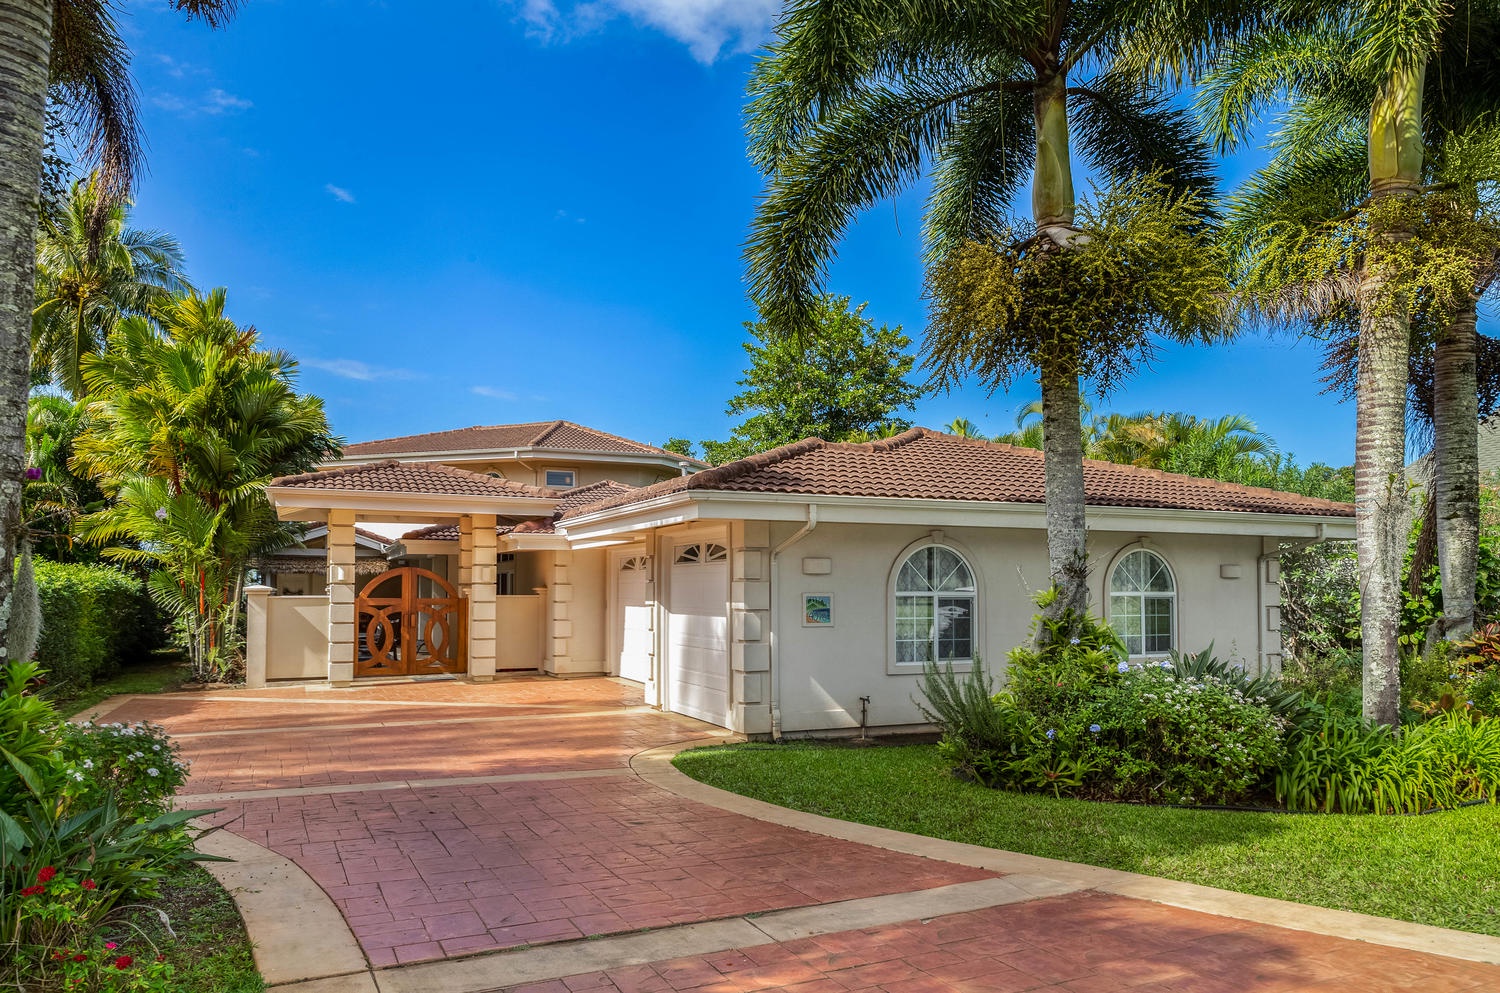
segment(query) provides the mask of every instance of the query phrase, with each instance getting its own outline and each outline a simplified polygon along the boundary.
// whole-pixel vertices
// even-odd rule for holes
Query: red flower
[[[85,961],[87,957],[85,954],[80,953],[75,955],[71,958],[75,962],[81,962]]]
[[[60,961],[65,957],[65,953],[61,951],[54,951],[51,957],[55,960]]]
[[[43,885],[34,885],[20,890],[20,894],[25,897],[35,896],[44,893],[47,888]]]
[[[46,883],[51,881],[56,875],[57,871],[53,866],[48,866],[41,869],[36,876],[39,883]]]
[[[83,889],[88,890],[93,890],[97,888],[94,880],[90,879],[85,879],[81,884]]]
[[[133,962],[132,956],[124,955],[117,958],[114,962],[114,968],[122,970],[128,968]]]

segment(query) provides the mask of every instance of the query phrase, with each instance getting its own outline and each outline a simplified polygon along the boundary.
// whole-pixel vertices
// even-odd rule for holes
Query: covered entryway
[[[727,545],[721,540],[704,539],[678,542],[672,545],[667,622],[667,705],[670,710],[721,726],[729,726],[728,590],[729,560]]]
[[[648,595],[650,558],[636,551],[612,555],[613,585],[612,648],[615,654],[616,671],[620,677],[644,683],[651,679],[652,623]]]
[[[413,567],[400,567],[373,578],[356,599],[357,652],[354,670],[356,677],[440,674],[465,672],[465,602],[448,582],[429,570]]]

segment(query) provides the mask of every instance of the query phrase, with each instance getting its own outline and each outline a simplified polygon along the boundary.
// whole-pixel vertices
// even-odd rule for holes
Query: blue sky
[[[228,286],[231,314],[303,360],[303,387],[324,397],[335,431],[352,441],[477,424],[565,418],[657,444],[669,437],[723,438],[733,423],[722,411],[744,367],[742,322],[751,318],[739,254],[760,182],[745,156],[741,114],[745,78],[777,5],[767,0],[387,0],[252,0],[224,32],[183,24],[160,3],[137,2],[125,27],[134,47],[151,167],[139,190],[134,223],[176,234],[199,286]],[[1171,350],[1099,406],[1104,410],[1177,409],[1207,416],[1247,413],[1300,461],[1352,462],[1353,406],[1320,394],[1317,348],[1282,338],[1248,337],[1231,346]],[[919,337],[924,323],[919,256],[920,199],[872,209],[844,243],[828,289],[869,303],[867,315]],[[1006,396],[971,388],[925,399],[914,420],[936,428],[964,415],[988,431],[1006,430],[1037,387],[1025,382]]]

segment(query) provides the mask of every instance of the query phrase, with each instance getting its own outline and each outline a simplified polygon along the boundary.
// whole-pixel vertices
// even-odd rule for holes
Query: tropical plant
[[[929,263],[947,265],[931,286],[939,309],[926,352],[940,384],[972,369],[993,388],[1024,369],[1039,368],[1047,417],[1048,534],[1051,581],[1064,590],[1055,609],[1080,608],[1086,603],[1083,484],[1078,419],[1081,375],[1108,382],[1140,354],[1149,329],[1199,337],[1216,322],[1214,249],[1193,236],[1203,228],[1204,206],[1187,191],[1209,188],[1208,158],[1186,119],[1150,80],[1165,69],[1191,63],[1218,39],[1254,21],[1255,5],[1052,4],[803,0],[785,11],[775,40],[752,74],[749,119],[751,157],[768,179],[746,253],[753,294],[771,324],[786,334],[805,330],[821,278],[848,224],[861,210],[914,184],[929,164],[933,175],[925,228]],[[1076,140],[1112,190],[1079,218],[1069,143]],[[1027,175],[1031,177],[1031,221],[1015,223],[1008,214]],[[1148,275],[1172,270],[1176,285]]]
[[[908,352],[911,342],[899,327],[878,326],[864,315],[866,304],[851,307],[849,297],[826,296],[816,301],[811,317],[816,329],[803,339],[777,334],[764,319],[744,324],[750,339],[744,346],[751,362],[739,384],[742,390],[728,402],[728,415],[750,415],[735,427],[728,442],[703,441],[707,459],[717,465],[813,436],[835,442],[859,440],[891,427],[901,431],[911,426],[900,414],[910,410],[924,390],[907,379],[916,360]]]
[[[28,403],[27,437],[28,467],[23,496],[22,519],[27,537],[45,557],[54,561],[65,562],[78,560],[80,548],[72,535],[73,523],[83,512],[99,509],[105,497],[95,481],[74,471],[71,464],[75,440],[83,432],[87,416],[87,401],[73,401],[59,395],[37,394]]]
[[[37,306],[33,309],[32,361],[35,372],[49,374],[53,382],[78,398],[86,392],[81,375],[83,357],[98,352],[117,319],[131,314],[146,315],[154,307],[191,288],[183,272],[183,256],[177,241],[164,233],[129,228],[125,204],[108,202],[94,177],[74,183],[61,217],[44,216],[37,244]]]
[[[122,201],[139,164],[141,142],[135,110],[136,94],[129,73],[130,54],[116,24],[117,3],[94,0],[18,0],[7,3],[0,29],[0,139],[0,316],[0,415],[10,420],[0,434],[0,608],[10,595],[25,466],[24,423],[30,380],[31,311],[35,305],[36,236],[39,225],[39,189],[47,140],[48,107],[67,109],[70,137],[99,168],[99,182],[105,193],[100,205]],[[167,0],[170,8],[215,27],[225,22],[238,5],[237,0]],[[0,609],[0,647],[3,643],[5,612]]]
[[[111,334],[106,352],[85,358],[84,376],[91,395],[88,430],[77,440],[75,463],[99,478],[115,503],[79,520],[79,533],[88,541],[106,545],[104,557],[157,567],[148,584],[153,596],[177,618],[199,678],[224,677],[236,660],[240,596],[246,563],[253,554],[294,540],[290,527],[277,519],[263,488],[275,476],[300,472],[337,453],[319,398],[295,393],[296,362],[285,352],[260,349],[254,330],[241,330],[224,315],[225,292],[217,289],[206,296],[188,295],[155,312],[166,338],[142,317],[125,318]]]
[[[1474,24],[1489,25],[1495,12],[1486,4],[1449,5],[1439,0],[1414,0],[1398,5],[1380,3],[1342,6],[1305,22],[1259,32],[1231,45],[1205,85],[1199,101],[1212,135],[1225,148],[1249,137],[1253,121],[1291,96],[1292,110],[1273,140],[1275,159],[1238,194],[1228,232],[1241,264],[1245,297],[1265,315],[1355,335],[1357,352],[1356,537],[1361,572],[1366,714],[1386,724],[1397,723],[1400,697],[1397,634],[1405,493],[1405,405],[1414,314],[1445,328],[1474,298],[1477,260],[1495,258],[1495,228],[1480,218],[1475,174],[1465,156],[1428,158],[1435,127],[1449,129],[1460,103],[1470,124],[1476,107],[1495,107],[1487,59],[1469,62]],[[1456,85],[1443,114],[1424,113],[1426,95]],[[1473,340],[1455,332],[1449,343],[1472,356]],[[1457,374],[1465,359],[1444,357],[1445,374]],[[1447,397],[1475,393],[1472,378],[1466,388],[1444,387]],[[1449,175],[1429,189],[1435,169]]]

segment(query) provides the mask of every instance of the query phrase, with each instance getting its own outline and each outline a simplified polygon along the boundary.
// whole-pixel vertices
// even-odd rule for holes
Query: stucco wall
[[[328,677],[328,618],[329,598],[325,596],[271,596],[266,599],[266,655],[265,678],[269,680],[294,679],[322,679]]]
[[[576,672],[606,673],[611,669],[606,660],[607,648],[607,620],[606,555],[603,549],[573,551],[570,574],[574,587],[574,603],[578,609],[573,616],[573,636],[570,648]]]
[[[824,524],[780,555],[773,574],[774,619],[782,730],[789,733],[859,726],[861,696],[870,696],[870,726],[918,724],[923,720],[913,700],[920,671],[894,667],[889,596],[892,572],[908,548],[933,538],[932,530],[913,526]],[[1178,593],[1178,648],[1195,652],[1212,641],[1219,657],[1236,657],[1255,667],[1263,608],[1257,597],[1257,564],[1262,551],[1261,538],[1162,534],[1145,536],[1149,547],[1166,558],[1176,574]],[[988,667],[1002,678],[1007,650],[1026,639],[1035,608],[1030,598],[1047,580],[1045,538],[1041,531],[960,528],[941,531],[942,542],[963,551],[976,573],[979,590],[976,643]],[[1121,549],[1139,544],[1139,535],[1095,534],[1090,541],[1092,600],[1100,612],[1107,570]],[[833,593],[833,627],[803,627],[802,594]],[[772,547],[789,538],[798,526],[777,523],[771,530]],[[1221,565],[1239,566],[1240,579],[1221,579]]]

